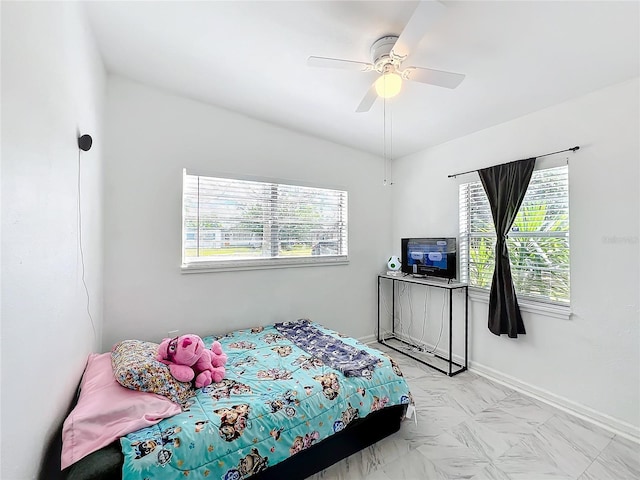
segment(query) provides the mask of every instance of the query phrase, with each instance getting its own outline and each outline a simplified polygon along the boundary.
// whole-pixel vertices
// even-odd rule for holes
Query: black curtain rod
[[[536,156],[537,157],[529,157],[532,158],[539,158],[556,154],[570,151],[574,151],[574,152],[580,148],[581,147],[577,146],[563,150],[558,151],[545,154]],[[477,170],[472,170],[460,173],[452,174],[453,175],[448,175],[448,178],[456,177],[462,175],[464,175],[470,173],[476,172],[481,169],[475,169]],[[507,162],[498,165],[504,165],[508,163],[514,163],[512,162]],[[485,168],[491,168],[489,167],[482,167]],[[521,160],[516,160],[519,161]]]

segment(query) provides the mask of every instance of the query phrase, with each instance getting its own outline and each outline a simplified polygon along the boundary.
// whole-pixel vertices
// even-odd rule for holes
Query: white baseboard
[[[359,341],[364,344],[372,344],[377,343],[377,338],[375,334],[371,334],[363,337],[358,338]]]
[[[637,443],[640,443],[640,428],[628,423],[597,411],[578,403],[527,383],[510,376],[497,371],[476,362],[469,361],[469,370],[473,372],[517,391],[577,417]]]

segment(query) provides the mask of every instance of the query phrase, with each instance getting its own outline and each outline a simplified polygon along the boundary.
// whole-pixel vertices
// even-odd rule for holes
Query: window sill
[[[349,261],[347,256],[325,256],[327,257],[305,258],[280,258],[266,259],[244,260],[236,260],[212,262],[208,261],[194,262],[181,265],[181,273],[187,274],[192,273],[227,272],[234,271],[255,270],[285,268],[325,266],[338,265],[347,265]]]
[[[555,304],[532,300],[527,298],[523,299],[518,298],[518,303],[522,312],[532,313],[560,319],[569,320],[572,314],[570,305],[561,305]],[[489,304],[489,293],[487,290],[471,287],[469,289],[469,298],[471,301]]]

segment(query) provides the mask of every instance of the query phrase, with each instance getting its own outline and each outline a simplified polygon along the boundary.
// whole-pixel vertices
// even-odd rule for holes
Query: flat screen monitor
[[[403,238],[401,247],[402,259],[402,270],[404,273],[424,276],[431,276],[452,279],[456,278],[457,272],[457,260],[456,239],[443,237],[435,238]]]

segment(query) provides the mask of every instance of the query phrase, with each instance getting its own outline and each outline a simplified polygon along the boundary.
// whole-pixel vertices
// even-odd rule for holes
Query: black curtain
[[[490,293],[488,326],[490,331],[496,335],[507,334],[511,338],[517,338],[517,335],[526,333],[516,296],[512,278],[510,262],[506,239],[526,193],[535,163],[535,157],[479,170],[479,175],[490,204],[497,238],[495,250],[495,266]]]

